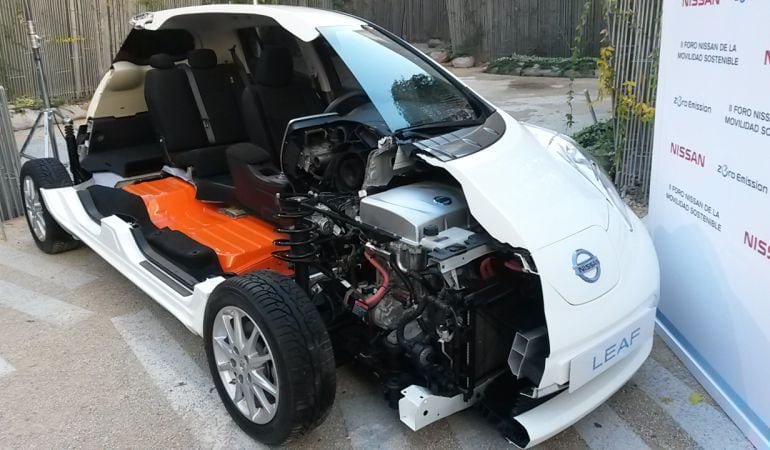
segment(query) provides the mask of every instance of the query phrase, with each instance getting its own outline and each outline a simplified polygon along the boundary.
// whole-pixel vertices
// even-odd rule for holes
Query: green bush
[[[596,124],[582,130],[574,134],[573,137],[577,143],[581,145],[604,169],[612,178],[615,174],[615,159],[616,155],[615,146],[615,134],[613,120],[607,120]]]
[[[10,102],[16,109],[38,109],[42,108],[43,104],[42,100],[36,97],[22,96],[18,96]]]
[[[552,71],[559,74],[559,76],[567,76],[569,70],[575,70],[576,74],[593,76],[596,67],[597,59],[590,57],[579,57],[574,67],[571,57],[546,57],[538,56],[513,54],[513,55],[496,59],[489,64],[486,70],[487,73],[498,74],[519,75],[523,69],[538,68]]]

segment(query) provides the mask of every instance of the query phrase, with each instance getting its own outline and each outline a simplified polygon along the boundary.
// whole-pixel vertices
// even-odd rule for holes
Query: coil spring
[[[274,257],[283,261],[295,264],[308,264],[313,262],[317,249],[315,243],[319,236],[316,230],[318,226],[307,218],[314,213],[303,206],[303,202],[309,199],[308,195],[293,194],[289,197],[278,197],[278,212],[275,217],[280,225],[276,232],[287,235],[287,239],[274,240],[273,245],[280,247],[288,247],[288,250],[282,250],[271,252]]]

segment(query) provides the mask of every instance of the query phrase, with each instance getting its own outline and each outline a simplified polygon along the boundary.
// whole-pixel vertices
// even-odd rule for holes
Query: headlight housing
[[[619,213],[627,225],[630,231],[633,231],[633,226],[629,216],[629,210],[626,204],[620,196],[611,179],[601,166],[578,144],[568,136],[562,134],[558,134],[553,136],[548,146],[548,150],[556,153],[583,175],[586,179],[604,194],[607,199],[615,208]]]

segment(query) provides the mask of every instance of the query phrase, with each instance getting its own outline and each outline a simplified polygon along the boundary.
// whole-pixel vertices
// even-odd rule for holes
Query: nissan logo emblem
[[[599,259],[591,253],[583,249],[578,249],[573,253],[572,260],[573,269],[576,275],[584,281],[588,283],[594,283],[598,281],[601,275],[601,265]]]

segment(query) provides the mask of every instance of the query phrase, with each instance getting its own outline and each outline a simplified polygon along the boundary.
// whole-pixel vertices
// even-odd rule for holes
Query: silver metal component
[[[438,341],[442,343],[449,342],[453,339],[454,333],[447,329],[437,329],[436,332],[439,337]]]
[[[387,259],[389,259],[391,255],[391,253],[384,249],[380,247],[379,247],[371,242],[367,242],[364,247],[371,252]]]
[[[484,255],[494,252],[494,248],[486,244],[471,249],[465,252],[444,260],[440,261],[440,269],[442,273],[453,271]]]
[[[424,237],[420,242],[421,245],[429,250],[444,249],[453,246],[460,245],[464,245],[469,238],[475,234],[475,233],[465,229],[453,227],[446,230],[442,231],[437,235]]]
[[[137,30],[141,30],[145,29],[146,25],[153,22],[154,16],[152,12],[144,12],[133,16],[130,20],[130,24],[133,28]]]
[[[38,114],[30,131],[21,148],[20,153],[21,157],[29,159],[36,159],[27,154],[27,149],[41,121],[43,122],[43,132],[45,136],[44,153],[44,157],[52,157],[60,161],[55,131],[57,124],[57,118],[64,120],[65,119],[52,105],[50,99],[48,82],[43,63],[41,49],[41,45],[42,39],[37,35],[32,15],[32,11],[29,0],[24,0],[22,5],[27,26],[27,33],[30,40],[37,84],[43,104],[43,107]]]
[[[414,160],[410,158],[411,152],[406,151],[403,147],[399,146],[395,156],[395,160],[393,164],[393,169],[394,173],[399,174],[403,173],[411,169],[415,164]]]
[[[425,268],[427,264],[427,256],[425,250],[422,248],[407,244],[403,242],[393,242],[390,246],[392,252],[396,254],[396,262],[399,269],[403,272],[417,271]]]
[[[367,159],[363,188],[386,186],[392,179],[394,175],[394,162],[397,156],[398,147],[392,137],[386,137],[378,140],[378,148],[370,153]]]
[[[390,330],[394,330],[406,312],[406,311],[403,305],[391,295],[387,295],[383,300],[379,302],[372,312],[371,315],[372,322],[377,326],[383,329]]]
[[[518,253],[515,253],[515,255],[520,261],[522,265],[522,270],[527,273],[538,275],[538,272],[532,268],[532,267],[529,263],[528,259],[524,256]]]
[[[220,213],[231,218],[239,218],[244,217],[248,215],[247,211],[241,208],[233,206],[221,208],[217,211]]]
[[[187,170],[169,166],[165,165],[161,170],[162,173],[166,173],[174,177],[179,178],[185,181],[190,184],[194,184],[193,176],[192,175],[192,171],[189,167]]]
[[[235,306],[228,306],[217,312],[212,331],[213,351],[220,378],[230,398],[244,417],[257,424],[266,424],[274,418],[280,402],[278,372],[271,349],[262,331],[248,313]]]
[[[468,401],[464,400],[464,394],[459,394],[453,397],[445,397],[434,395],[426,388],[422,386],[412,385],[401,391],[403,396],[399,401],[399,414],[401,421],[415,432],[435,422],[472,406],[482,397],[489,383],[495,378],[493,376],[474,390]]]
[[[334,234],[335,230],[335,225],[333,221],[327,217],[320,214],[315,214],[309,218],[317,227],[318,231],[323,235],[328,236]]]
[[[445,344],[447,343],[443,340],[439,340],[439,341],[441,345],[442,354],[449,360],[450,364],[450,368],[454,369],[454,362],[453,358],[449,355],[445,349]]]
[[[548,396],[552,394],[563,390],[569,387],[569,383],[565,384],[553,384],[549,386],[542,388],[536,388],[534,387],[522,393],[525,396],[531,398],[536,399]]]
[[[46,238],[46,225],[44,217],[44,211],[41,198],[37,187],[31,177],[27,176],[24,180],[23,186],[24,202],[27,217],[32,228],[38,240],[43,242]]]
[[[286,179],[284,167],[284,152],[289,136],[290,130],[292,130],[296,124],[304,122],[310,122],[318,119],[334,117],[339,115],[336,113],[324,113],[322,114],[312,115],[293,119],[289,121],[284,132],[279,154],[279,162],[280,174],[278,175],[282,181]]]
[[[299,156],[298,165],[303,171],[312,174],[324,168],[331,160],[334,152],[332,144],[326,140],[324,135],[324,140],[316,144],[305,146]]]
[[[451,227],[467,227],[471,221],[470,213],[461,189],[447,185],[433,182],[421,182],[414,184],[400,187],[362,198],[360,208],[360,218],[363,223],[377,227],[401,237],[407,243],[417,245],[424,236],[424,227],[435,226],[439,232]]]
[[[6,91],[0,86],[0,238],[6,240],[3,222],[23,214],[25,209],[19,187],[20,183],[19,177],[20,163],[19,153],[13,131],[11,120],[11,114],[8,107]]]
[[[517,331],[508,359],[508,365],[514,375],[519,379],[526,378],[538,385],[542,376],[546,354],[548,346],[547,330],[545,326],[542,326],[523,333]]]
[[[460,289],[464,286],[461,285],[457,271],[458,270],[453,270],[455,269],[443,273],[445,280],[450,287],[454,289]]]

